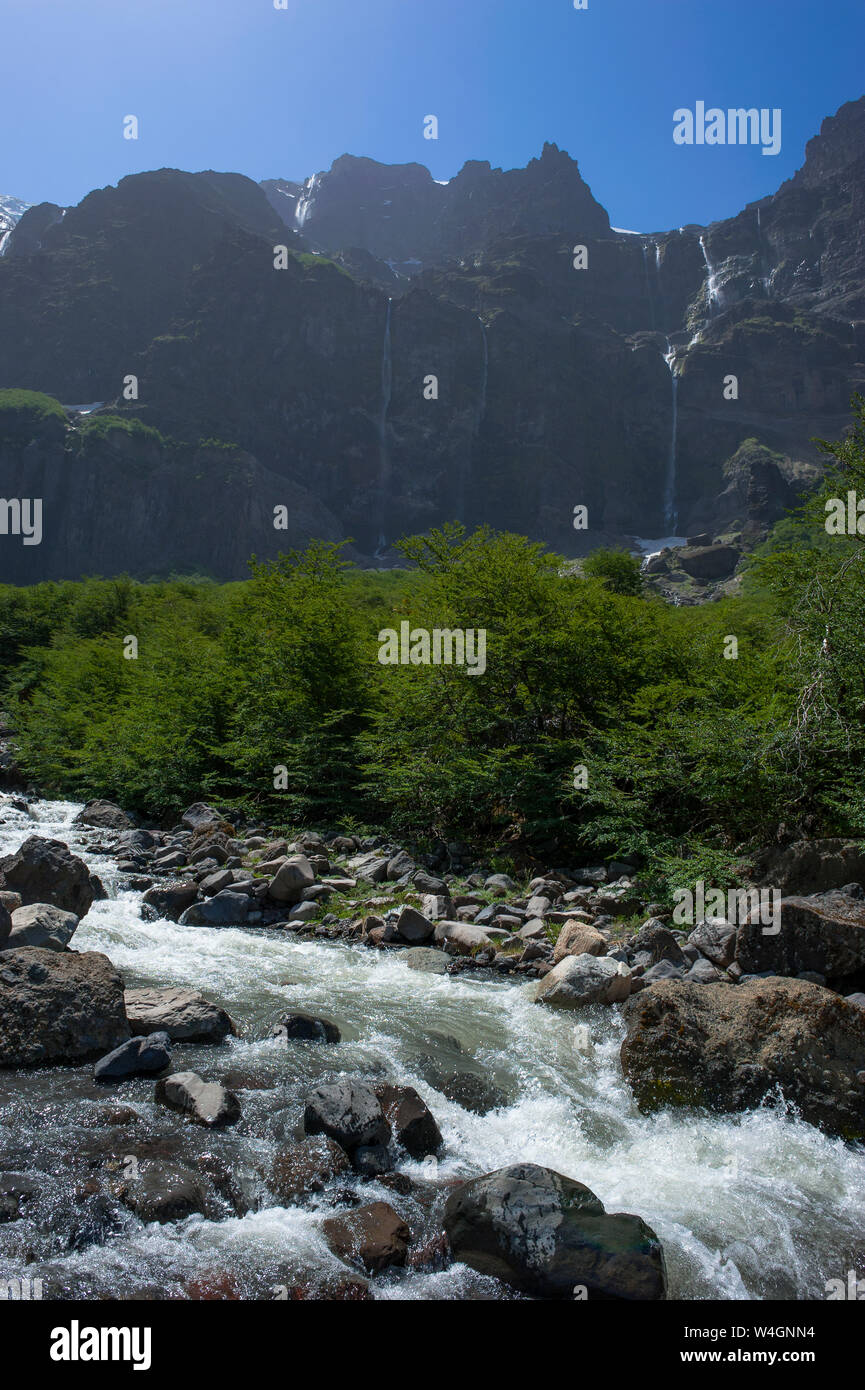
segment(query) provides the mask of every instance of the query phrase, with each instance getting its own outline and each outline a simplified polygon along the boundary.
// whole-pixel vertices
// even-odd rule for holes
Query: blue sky
[[[240,171],[252,177],[305,177],[346,151],[390,162],[419,161],[444,180],[472,157],[506,168],[523,165],[549,139],[569,151],[616,226],[648,231],[724,217],[776,187],[802,163],[805,142],[840,104],[865,93],[865,6],[861,0],[592,0],[578,13],[570,0],[287,0],[287,10],[274,10],[271,0],[3,0],[0,82],[4,109],[0,193],[67,204],[132,172],[166,166]],[[783,144],[774,158],[753,147],[679,147],[672,142],[673,111],[701,100],[710,105],[782,108]],[[122,139],[122,119],[132,113],[141,120],[138,142]],[[421,121],[430,113],[439,117],[439,140],[424,140]]]

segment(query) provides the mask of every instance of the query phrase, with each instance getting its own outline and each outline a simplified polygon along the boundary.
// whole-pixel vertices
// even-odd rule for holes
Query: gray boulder
[[[714,919],[699,924],[689,935],[688,943],[693,946],[712,963],[722,969],[726,969],[732,962],[735,953],[736,939],[736,927],[727,921]]]
[[[94,1079],[102,1081],[119,1080],[134,1076],[152,1074],[162,1071],[170,1064],[171,1057],[169,1035],[163,1031],[143,1037],[133,1037],[99,1060],[94,1066]]]
[[[123,1043],[131,1035],[123,1004],[123,981],[107,957],[98,953],[61,952],[29,947],[4,952],[0,958],[0,1067],[19,1067],[88,1061],[99,1057]]]
[[[444,1224],[455,1259],[488,1276],[492,1276],[532,1296],[549,1299],[639,1301],[660,1300],[666,1297],[666,1271],[662,1247],[654,1231],[637,1215],[607,1213],[602,1203],[587,1186],[547,1168],[528,1163],[513,1165],[465,1183],[449,1196],[444,1210]]]
[[[200,802],[192,805],[182,816],[181,823],[185,829],[192,831],[203,830],[209,827],[217,827],[223,825],[224,819],[220,812],[204,803]]]
[[[277,902],[294,904],[299,902],[304,889],[311,887],[315,881],[315,874],[307,857],[301,854],[287,859],[281,864],[269,886],[269,896]]]
[[[409,906],[404,906],[399,915],[396,925],[397,932],[402,939],[413,945],[422,944],[435,934],[435,924],[415,909]]]
[[[216,1043],[235,1033],[235,1026],[227,1013],[196,991],[173,987],[128,989],[124,994],[126,1014],[133,1036],[144,1036],[157,1032],[167,1033],[171,1041],[183,1042]]]
[[[338,1143],[349,1153],[360,1147],[370,1147],[387,1143],[392,1133],[374,1089],[363,1081],[341,1080],[319,1086],[307,1099],[304,1114],[304,1130],[307,1135],[324,1134]]]
[[[64,911],[49,904],[30,904],[14,910],[11,918],[12,930],[5,944],[5,949],[15,949],[21,947],[35,947],[56,951],[65,951],[78,925],[78,917],[73,913]]]
[[[105,892],[98,878],[90,873],[85,863],[71,852],[63,842],[31,835],[14,854],[0,858],[0,877],[6,890],[20,893],[23,904],[49,904],[82,918],[86,915],[95,899],[105,897]]]
[[[74,819],[73,823],[77,824],[119,831],[126,831],[134,828],[134,824],[131,818],[119,807],[109,801],[96,799],[89,801]]]
[[[627,999],[631,989],[631,976],[627,967],[607,956],[599,957],[587,955],[566,956],[545,975],[536,988],[535,1001],[563,1009],[578,1009],[590,1004],[610,1004]]]
[[[204,926],[227,926],[241,924],[245,922],[250,909],[250,898],[248,894],[223,890],[212,897],[199,902],[195,902],[182,913],[179,919],[179,925]]]
[[[841,988],[846,977],[857,975],[865,969],[865,901],[844,892],[831,891],[806,897],[794,897],[781,899],[779,921],[768,925],[760,921],[757,913],[751,913],[739,927],[736,940],[735,958],[745,974],[771,973],[785,976],[813,972],[823,975],[830,983],[838,982]]]

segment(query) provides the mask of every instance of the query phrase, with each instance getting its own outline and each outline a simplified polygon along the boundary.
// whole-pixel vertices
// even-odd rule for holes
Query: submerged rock
[[[269,1177],[269,1185],[280,1204],[292,1205],[310,1195],[321,1192],[332,1180],[350,1171],[350,1162],[343,1148],[323,1133],[285,1146],[275,1154]]]
[[[325,1220],[322,1228],[330,1246],[342,1258],[357,1261],[371,1274],[391,1266],[401,1266],[405,1264],[410,1233],[406,1223],[388,1203],[379,1201]]]
[[[390,1129],[375,1091],[370,1085],[361,1081],[343,1080],[319,1086],[307,1098],[304,1115],[304,1128],[307,1135],[323,1133],[338,1142],[349,1154],[358,1148],[386,1144],[390,1138]]]
[[[472,1180],[451,1193],[444,1211],[444,1225],[455,1259],[536,1297],[570,1299],[581,1296],[593,1300],[660,1300],[666,1296],[666,1272],[662,1248],[655,1233],[640,1217],[628,1214],[609,1214],[590,1188],[555,1171],[532,1164],[516,1164]]]
[[[156,1101],[186,1114],[196,1123],[209,1128],[221,1128],[235,1124],[240,1118],[240,1104],[235,1094],[216,1082],[206,1082],[194,1072],[188,1071],[174,1074],[157,1082],[155,1093]]]
[[[426,1104],[413,1087],[384,1084],[376,1087],[375,1092],[395,1139],[413,1158],[418,1159],[437,1153],[442,1146],[443,1139],[435,1119]]]
[[[167,1033],[158,1032],[144,1037],[133,1037],[99,1060],[94,1066],[94,1079],[102,1081],[119,1080],[134,1076],[157,1073],[167,1068],[171,1061],[170,1040]]]
[[[291,1041],[324,1042],[333,1044],[341,1042],[340,1030],[330,1021],[298,1012],[286,1014],[273,1029],[271,1034]]]
[[[865,1139],[865,1088],[856,1077],[865,1062],[865,1012],[827,989],[809,982],[772,977],[745,981],[738,986],[662,981],[636,995],[624,1008],[627,1034],[621,1049],[622,1066],[640,1107],[648,1112],[665,1105],[693,1105],[731,1113],[752,1108],[777,1091],[797,1106],[803,1118],[832,1134]]]

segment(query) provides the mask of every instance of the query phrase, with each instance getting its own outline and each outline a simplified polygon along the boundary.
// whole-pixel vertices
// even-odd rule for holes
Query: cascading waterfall
[[[387,417],[390,405],[392,392],[392,360],[391,327],[392,300],[389,296],[387,304],[386,319],[383,343],[381,371],[381,404],[379,422],[379,535],[376,555],[381,555],[387,546],[386,523],[387,496],[390,480],[390,461],[387,436]]]
[[[672,534],[675,530],[678,518],[676,506],[677,460],[678,376],[676,370],[676,351],[668,337],[666,341],[667,350],[664,355],[671,377],[671,433],[663,499],[665,528]]]
[[[650,318],[650,326],[654,331],[655,325],[655,313],[654,300],[651,288],[649,271],[647,247],[645,241],[641,245],[645,285]],[[656,269],[658,253],[657,243],[655,243],[656,261]]]
[[[721,293],[716,273],[709,258],[704,236],[700,235],[699,242],[706,267],[707,277],[707,302],[710,315],[721,308]]]

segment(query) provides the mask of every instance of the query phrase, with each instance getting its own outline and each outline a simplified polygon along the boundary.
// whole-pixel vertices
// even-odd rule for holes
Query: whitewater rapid
[[[377,952],[358,945],[297,939],[277,930],[196,928],[140,919],[140,893],[121,889],[111,860],[93,851],[102,834],[71,825],[78,806],[62,802],[34,802],[34,820],[0,802],[0,854],[10,853],[32,832],[63,840],[99,874],[111,896],[95,904],[73,939],[74,949],[105,952],[130,985],[174,985],[198,989],[230,1012],[241,1035],[218,1047],[174,1045],[173,1066],[219,1080],[231,1073],[243,1107],[243,1123],[231,1132],[203,1133],[152,1103],[153,1082],[143,1077],[106,1090],[93,1083],[90,1067],[0,1073],[0,1171],[36,1171],[57,1185],[59,1223],[65,1174],[93,1144],[93,1118],[108,1103],[132,1107],[140,1119],[134,1135],[169,1146],[176,1137],[222,1157],[259,1194],[260,1172],[279,1145],[298,1133],[304,1095],[322,1079],[344,1071],[415,1085],[439,1123],[446,1144],[440,1161],[406,1162],[401,1171],[422,1183],[465,1177],[523,1160],[547,1165],[592,1187],[610,1211],[637,1212],[655,1229],[665,1248],[673,1299],[824,1299],[826,1281],[865,1266],[865,1158],[861,1149],[828,1138],[777,1104],[737,1117],[670,1111],[647,1117],[638,1113],[617,1061],[624,1028],[616,1010],[598,1010],[577,1018],[532,1003],[532,985],[498,978],[430,974],[408,968],[398,951]],[[265,1195],[263,1207],[248,1215],[143,1227],[135,1218],[103,1244],[60,1250],[54,1233],[25,1230],[22,1221],[0,1225],[0,1273],[39,1276],[67,1297],[94,1297],[151,1286],[175,1291],[203,1270],[230,1270],[253,1298],[316,1272],[348,1273],[329,1250],[320,1227],[333,1208],[277,1207]],[[370,1283],[375,1297],[394,1299],[490,1299],[510,1296],[501,1286],[458,1265],[435,1274],[396,1269]],[[429,1076],[455,1059],[502,1089],[504,1104],[486,1115],[473,1114],[439,1092]],[[338,1024],[344,1040],[337,1048],[275,1042],[267,1032],[286,1007],[322,1014]],[[387,1200],[408,1220],[420,1220],[414,1199],[374,1181],[357,1185],[364,1201]],[[112,1129],[99,1150],[121,1159],[134,1137]],[[589,1024],[590,1045],[582,1046],[576,1023]]]

